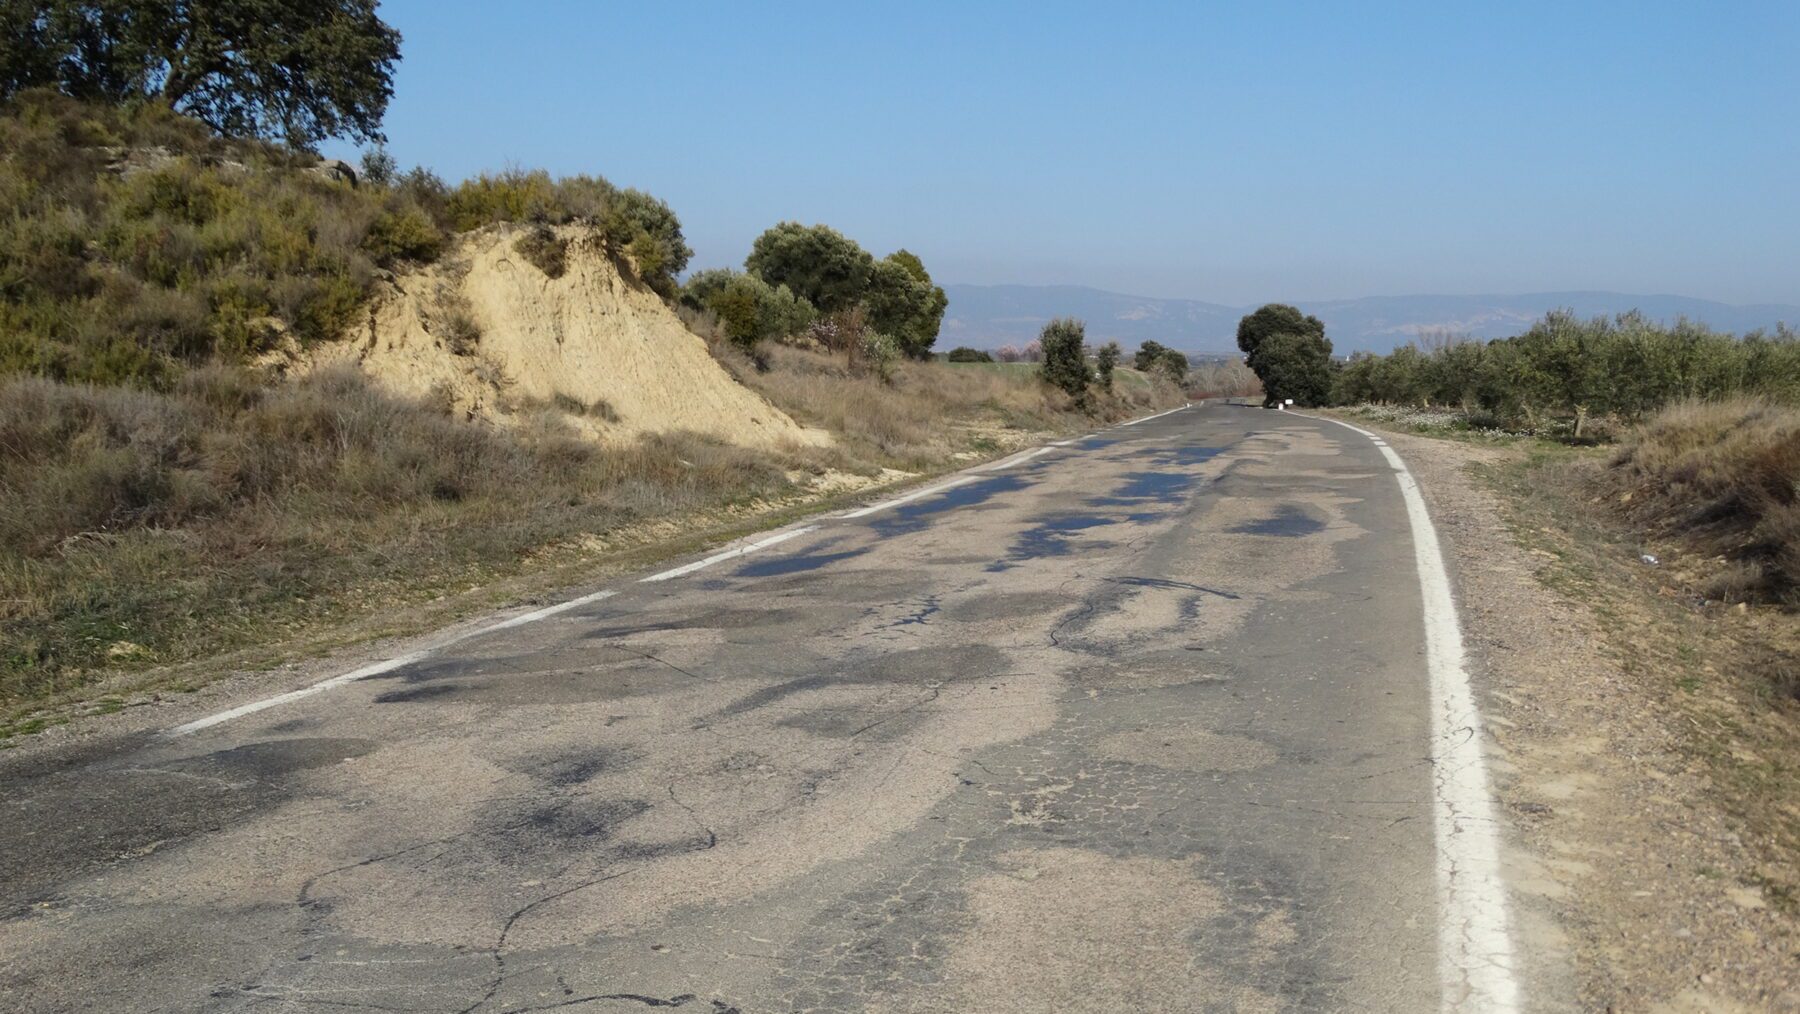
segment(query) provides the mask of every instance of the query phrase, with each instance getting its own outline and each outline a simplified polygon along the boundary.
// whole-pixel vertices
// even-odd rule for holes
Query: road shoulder
[[[1382,430],[1418,478],[1455,572],[1473,676],[1496,743],[1495,780],[1511,842],[1512,881],[1520,899],[1520,935],[1527,954],[1569,953],[1580,1009],[1671,1011],[1800,1010],[1791,970],[1799,940],[1792,911],[1770,889],[1766,855],[1717,800],[1707,766],[1695,758],[1684,709],[1669,704],[1660,674],[1630,664],[1630,652],[1585,596],[1562,595],[1544,583],[1555,554],[1519,538],[1520,513],[1508,497],[1480,477],[1515,461],[1522,451]],[[1630,587],[1612,590],[1621,597],[1642,593]]]

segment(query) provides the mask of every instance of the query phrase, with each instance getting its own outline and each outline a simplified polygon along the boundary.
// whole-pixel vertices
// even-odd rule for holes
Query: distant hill
[[[1367,297],[1347,300],[1299,302],[1301,309],[1320,317],[1339,352],[1366,350],[1385,352],[1423,333],[1446,331],[1485,338],[1506,337],[1520,333],[1548,311],[1564,307],[1584,316],[1611,315],[1636,309],[1657,320],[1672,321],[1683,316],[1719,330],[1737,333],[1772,328],[1779,321],[1800,325],[1800,306],[1781,304],[1738,306],[1687,297],[1575,291],[1515,295]],[[1148,338],[1194,353],[1234,353],[1236,321],[1253,308],[1196,301],[1133,296],[1080,286],[983,286],[946,284],[949,305],[939,345],[946,348],[961,345],[989,348],[1032,340],[1047,320],[1060,315],[1084,319],[1091,339],[1120,341],[1128,347]]]

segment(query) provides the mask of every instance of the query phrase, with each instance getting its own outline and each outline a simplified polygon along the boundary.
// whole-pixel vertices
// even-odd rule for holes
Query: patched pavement
[[[1428,694],[1413,551],[1400,494],[1375,448],[1350,432],[1302,418],[1219,405],[1118,428],[864,518],[832,518],[780,545],[661,583],[619,582],[615,597],[463,643],[388,672],[180,737],[145,735],[105,750],[42,755],[0,766],[0,1008],[26,1010],[772,1011],[1121,1011],[1438,1010]]]

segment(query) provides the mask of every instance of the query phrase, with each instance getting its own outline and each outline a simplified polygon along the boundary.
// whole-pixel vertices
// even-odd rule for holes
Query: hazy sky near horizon
[[[401,165],[426,164],[450,180],[511,164],[601,175],[666,199],[679,214],[700,267],[740,264],[754,235],[780,219],[830,223],[879,255],[906,246],[943,282],[1082,284],[1137,294],[1243,303],[1409,293],[1490,293],[1580,289],[1682,294],[1737,303],[1800,301],[1800,2],[1255,3],[600,4],[568,1],[385,0],[380,13],[405,36],[386,133]]]

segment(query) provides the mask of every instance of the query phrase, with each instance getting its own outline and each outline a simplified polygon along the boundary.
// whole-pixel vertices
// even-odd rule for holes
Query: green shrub
[[[23,93],[0,111],[0,287],[0,372],[165,389],[185,372],[216,359],[233,360],[268,350],[285,333],[305,343],[338,339],[356,322],[380,268],[430,262],[441,256],[450,232],[515,221],[545,227],[584,221],[608,237],[613,252],[630,258],[658,291],[668,293],[690,255],[675,216],[665,204],[637,191],[618,191],[602,178],[512,170],[473,178],[453,188],[422,167],[381,182],[391,166],[374,150],[372,185],[355,188],[306,172],[313,157],[263,143],[219,140],[201,125],[151,105],[127,108],[85,104],[56,94]],[[534,229],[520,251],[552,277],[559,272],[557,250]],[[805,315],[791,303],[763,311],[785,321],[768,327],[805,327]],[[458,346],[472,345],[472,329],[457,326]]]
[[[1047,324],[1041,331],[1039,340],[1044,356],[1039,370],[1043,379],[1075,398],[1078,403],[1085,404],[1087,389],[1093,378],[1085,357],[1085,326],[1081,321],[1071,318],[1058,318]]]
[[[873,326],[894,336],[905,355],[915,359],[927,359],[940,329],[943,315],[947,307],[947,296],[941,288],[934,286],[917,257],[903,250],[874,264],[865,298]]]
[[[902,249],[878,261],[854,241],[825,225],[804,226],[796,222],[782,222],[758,236],[745,263],[746,270],[774,287],[788,287],[798,299],[829,315],[860,307],[875,329],[891,336],[905,355],[917,359],[929,359],[948,303],[944,290],[934,285],[920,258]]]
[[[433,262],[442,251],[446,237],[429,215],[419,205],[408,202],[396,209],[383,211],[372,223],[362,242],[362,247],[378,264],[387,265],[402,261]]]
[[[548,226],[538,225],[529,229],[515,241],[514,248],[517,252],[551,279],[560,278],[565,273],[567,264],[567,241]]]
[[[772,287],[757,276],[724,269],[711,269],[695,273],[681,290],[679,298],[684,306],[707,311],[715,315],[726,338],[748,352],[764,341],[780,339],[805,331],[816,319],[816,313],[809,303],[797,297],[785,286]]]
[[[217,140],[196,124],[154,109],[101,107],[32,94],[0,111],[0,191],[13,199],[0,223],[0,280],[8,296],[0,308],[0,370],[84,381],[163,387],[211,358],[235,358],[262,350],[283,330],[310,341],[337,338],[365,298],[378,260],[432,254],[427,222],[389,215],[388,196],[373,187],[358,191],[296,169],[294,156],[274,146]]]
[[[1187,375],[1190,365],[1186,354],[1176,349],[1165,349],[1152,368],[1160,372],[1172,382],[1178,385],[1183,383]],[[1322,398],[1314,403],[1323,404]]]
[[[692,252],[685,242],[679,221],[666,203],[635,189],[627,189],[608,195],[598,221],[598,229],[607,249],[616,256],[627,255],[642,281],[658,292],[671,297],[675,291],[674,278],[685,269]]]
[[[451,226],[455,231],[467,231],[502,222],[526,222],[556,224],[567,221],[556,200],[556,186],[546,171],[508,170],[497,174],[483,173],[464,181],[449,192],[445,209]]]
[[[1153,340],[1145,340],[1140,345],[1134,356],[1134,366],[1138,371],[1147,373],[1154,369],[1157,362],[1170,350],[1165,346]]]
[[[990,353],[969,347],[958,347],[950,351],[946,357],[947,361],[963,363],[969,362],[978,363],[990,363],[995,361]]]
[[[360,160],[360,180],[362,184],[377,187],[389,187],[395,183],[399,175],[398,163],[384,145],[377,144],[363,153]]]
[[[1110,341],[1096,352],[1095,372],[1101,387],[1108,391],[1112,391],[1115,367],[1123,351],[1117,341]]]

